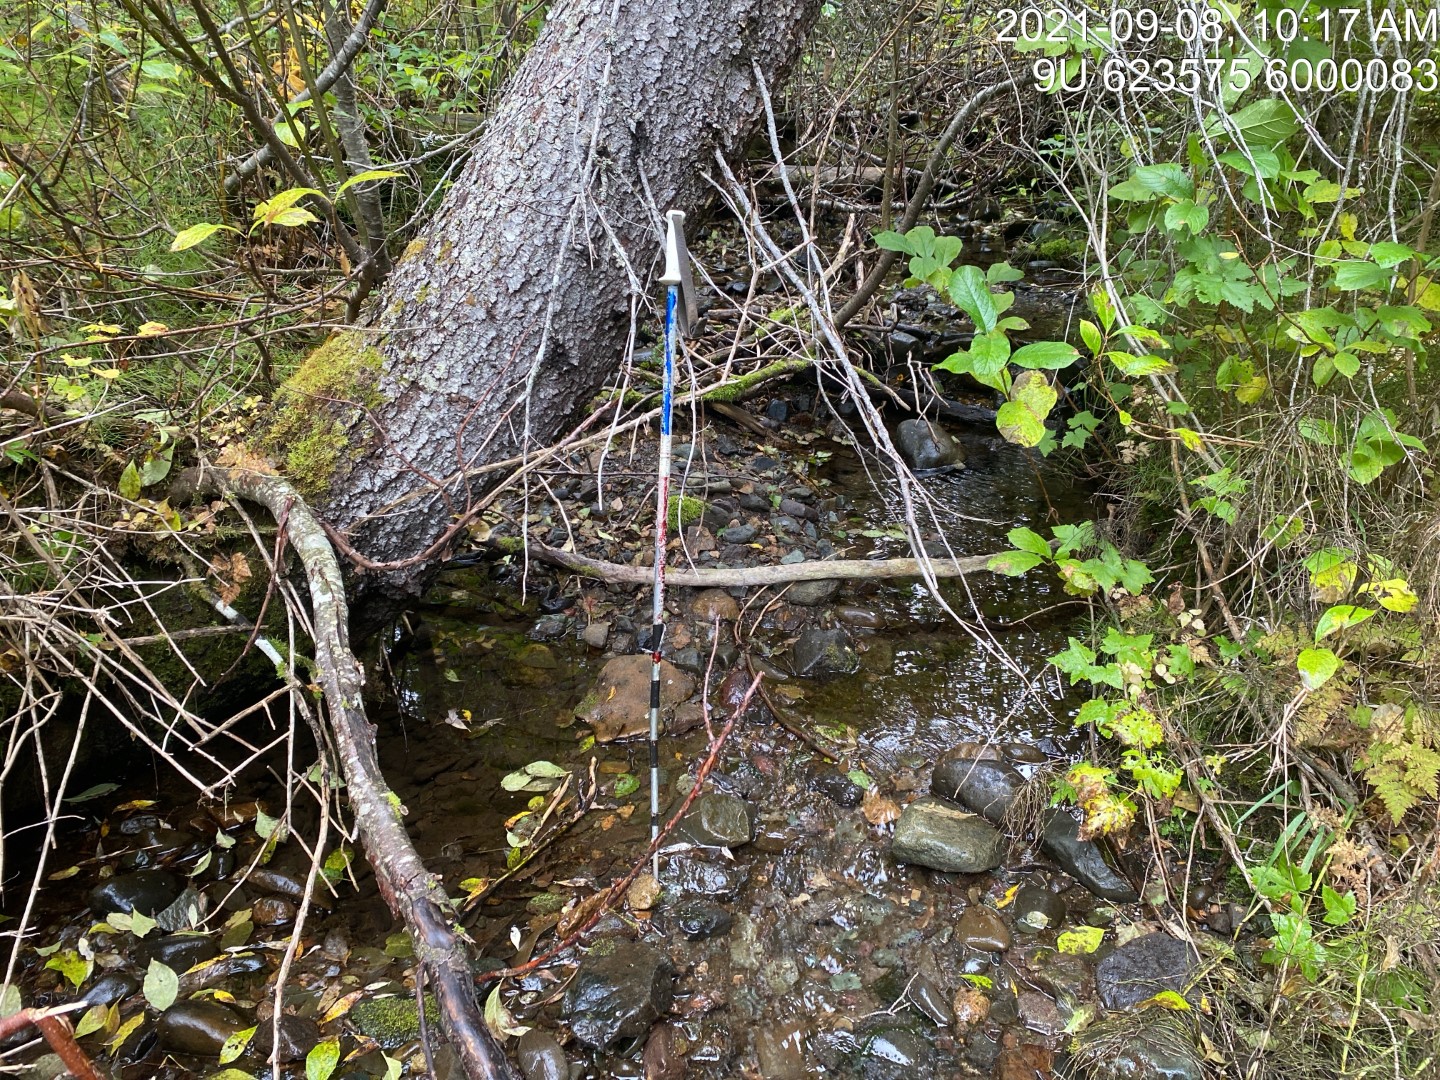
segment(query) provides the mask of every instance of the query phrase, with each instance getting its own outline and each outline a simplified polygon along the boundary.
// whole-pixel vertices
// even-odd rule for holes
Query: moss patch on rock
[[[365,430],[356,430],[363,422],[364,410],[381,404],[377,387],[384,360],[379,350],[359,331],[337,333],[310,354],[277,393],[274,418],[260,441],[265,452],[284,459],[286,475],[302,494],[312,499],[326,493],[343,459],[355,459],[367,436]]]
[[[420,1038],[419,1010],[413,996],[396,997],[366,999],[358,1002],[351,1008],[347,1019],[356,1032],[371,1038],[383,1049],[392,1049]],[[431,1033],[439,1032],[441,1019],[438,1007],[432,993],[424,994],[426,1026]]]
[[[688,526],[699,520],[706,510],[706,502],[700,498],[689,496],[676,495],[669,498],[668,507],[668,525],[671,530],[677,530]]]

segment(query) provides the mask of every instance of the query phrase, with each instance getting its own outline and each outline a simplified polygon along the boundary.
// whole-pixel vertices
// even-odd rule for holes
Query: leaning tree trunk
[[[740,144],[762,107],[753,65],[773,84],[794,62],[819,0],[569,0],[556,5],[468,162],[423,235],[410,245],[387,284],[372,323],[318,349],[284,394],[273,447],[287,454],[292,476],[354,549],[375,562],[408,559],[433,544],[467,502],[465,472],[542,446],[562,432],[623,360],[636,300],[647,291],[661,245],[663,211],[701,200],[700,164]],[[418,567],[384,575],[387,590],[411,588],[424,570]]]

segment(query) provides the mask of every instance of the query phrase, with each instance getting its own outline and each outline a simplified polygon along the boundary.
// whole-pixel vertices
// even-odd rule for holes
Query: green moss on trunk
[[[383,363],[383,354],[358,331],[347,331],[337,334],[312,352],[282,387],[275,400],[275,416],[260,440],[263,451],[283,459],[287,476],[308,499],[326,494],[343,459],[357,459],[369,433],[364,421],[365,410],[381,404],[377,386]]]

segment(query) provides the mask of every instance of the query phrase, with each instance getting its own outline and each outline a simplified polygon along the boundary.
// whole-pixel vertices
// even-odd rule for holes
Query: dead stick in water
[[[172,498],[177,505],[201,494],[243,498],[266,507],[283,528],[305,569],[311,599],[317,679],[323,690],[348,798],[362,845],[381,893],[392,913],[406,924],[434,992],[445,1028],[469,1079],[518,1080],[518,1075],[488,1029],[476,996],[467,949],[453,928],[454,911],[440,878],[427,870],[409,838],[376,757],[375,730],[366,716],[363,701],[364,671],[349,645],[348,606],[337,555],[321,524],[296,490],[284,478],[237,469],[196,468],[183,471],[172,486]]]
[[[91,1061],[76,1041],[68,1021],[55,1011],[29,1008],[22,1010],[0,1021],[0,1039],[5,1037],[20,1029],[33,1024],[63,1063],[67,1071],[78,1080],[103,1080]]]
[[[806,581],[837,579],[862,579],[875,580],[923,576],[919,561],[911,557],[881,560],[823,560],[763,566],[696,569],[668,569],[665,575],[666,585],[701,588],[741,586],[756,587]],[[652,568],[612,563],[530,541],[531,555],[551,565],[616,584],[648,584],[653,576]],[[930,564],[935,578],[953,578],[987,570],[993,554],[956,559],[931,559]]]

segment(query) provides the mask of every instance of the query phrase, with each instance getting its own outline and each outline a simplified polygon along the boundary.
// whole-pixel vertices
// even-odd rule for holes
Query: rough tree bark
[[[740,144],[761,109],[752,60],[773,85],[795,60],[819,0],[570,0],[556,5],[469,161],[424,234],[397,264],[371,323],[314,354],[329,371],[301,370],[286,397],[273,448],[289,455],[290,471],[327,520],[373,561],[402,560],[428,548],[465,504],[464,470],[541,446],[564,429],[623,359],[635,309],[647,291],[662,239],[662,214],[669,207],[693,208],[700,193],[699,164]],[[424,574],[421,566],[385,575],[385,590],[403,593]]]

